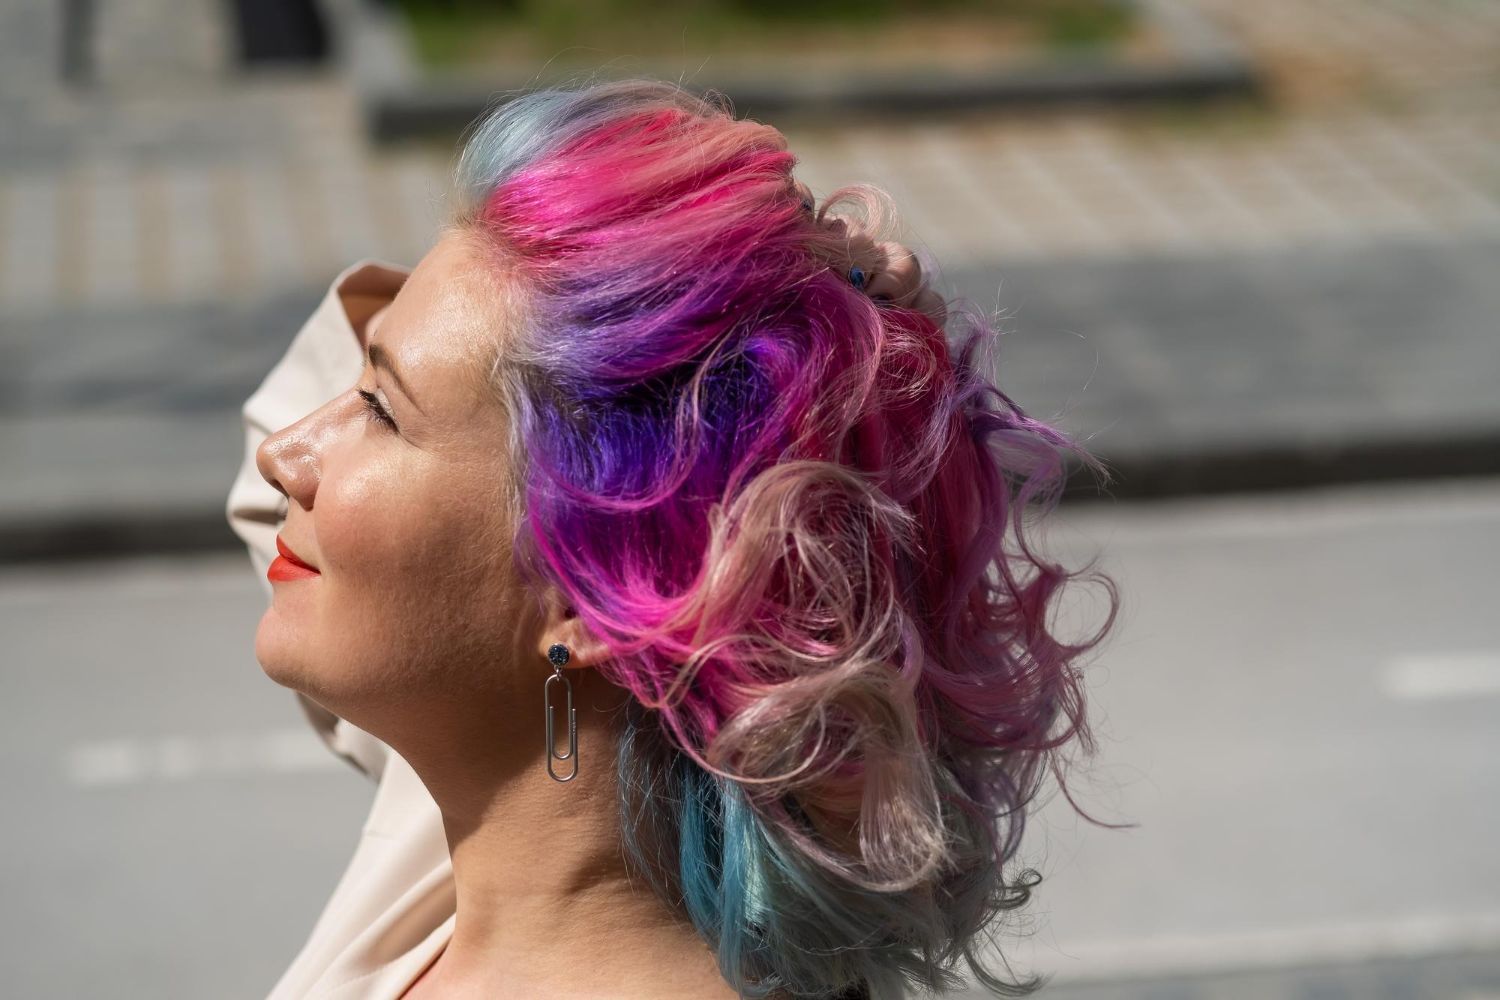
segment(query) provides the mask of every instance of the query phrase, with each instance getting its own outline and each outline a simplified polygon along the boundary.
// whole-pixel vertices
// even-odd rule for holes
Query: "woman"
[[[633,81],[527,93],[489,112],[468,138],[458,163],[453,218],[412,272],[369,260],[345,271],[245,412],[253,458],[230,496],[230,518],[267,570],[275,594],[256,634],[256,656],[271,679],[296,691],[330,747],[381,782],[359,849],[305,946],[271,996],[581,998],[900,997],[906,986],[956,987],[959,957],[998,995],[1034,990],[994,976],[974,952],[991,917],[1026,903],[1036,873],[1005,877],[1044,765],[1071,739],[1092,751],[1075,663],[1112,625],[1115,607],[1090,642],[1063,644],[1045,621],[1070,573],[1038,557],[1022,533],[1025,507],[1056,502],[1069,449],[1099,473],[1103,467],[1062,433],[1028,417],[986,379],[996,332],[974,311],[948,313],[909,252],[881,239],[883,202],[874,188],[846,188],[816,206],[780,133],[666,83]]]

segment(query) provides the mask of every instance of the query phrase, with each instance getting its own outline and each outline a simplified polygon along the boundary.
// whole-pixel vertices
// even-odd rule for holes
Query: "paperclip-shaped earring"
[[[566,645],[555,643],[548,648],[548,658],[555,672],[544,684],[544,707],[548,773],[555,781],[564,782],[576,777],[578,769],[576,715],[573,703],[571,681],[564,675],[562,667],[568,662],[570,655]],[[555,733],[552,695],[554,682],[560,682],[566,692],[568,735],[568,752],[558,755],[555,746]],[[559,776],[554,769],[553,761],[573,759],[571,772],[564,776]]]

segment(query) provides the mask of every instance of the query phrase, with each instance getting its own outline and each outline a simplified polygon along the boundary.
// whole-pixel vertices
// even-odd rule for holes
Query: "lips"
[[[278,535],[276,539],[276,546],[280,555],[268,566],[267,577],[272,581],[286,581],[311,578],[320,575],[318,570],[299,558]]]

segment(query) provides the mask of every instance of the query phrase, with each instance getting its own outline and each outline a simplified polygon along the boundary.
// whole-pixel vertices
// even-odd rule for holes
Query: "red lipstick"
[[[268,566],[267,577],[274,582],[312,578],[320,575],[319,571],[299,558],[284,542],[278,534],[276,538],[276,546],[280,555]]]

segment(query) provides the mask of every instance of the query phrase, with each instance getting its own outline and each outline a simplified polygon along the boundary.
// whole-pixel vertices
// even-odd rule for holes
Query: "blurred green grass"
[[[909,53],[913,46],[988,45],[998,53],[1009,54],[1106,49],[1128,39],[1139,23],[1134,5],[1122,0],[858,0],[483,0],[398,0],[397,6],[409,23],[418,57],[432,68],[456,68],[510,57],[587,63],[618,56],[667,57],[815,54],[842,49],[848,54]],[[943,51],[923,53],[942,62]]]

